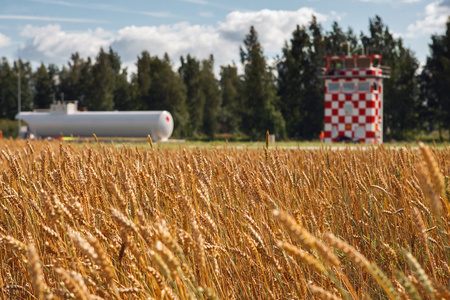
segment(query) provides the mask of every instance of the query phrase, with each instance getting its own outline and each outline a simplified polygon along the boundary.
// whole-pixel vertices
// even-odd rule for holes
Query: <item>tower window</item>
[[[370,83],[368,82],[359,82],[357,88],[359,92],[370,92]]]
[[[348,83],[348,82],[343,84],[343,90],[344,94],[346,91],[347,93],[350,92],[354,92],[355,90],[355,85],[352,81],[352,83]]]
[[[327,88],[327,92],[332,93],[336,93],[340,92],[340,84],[338,83],[328,83]]]

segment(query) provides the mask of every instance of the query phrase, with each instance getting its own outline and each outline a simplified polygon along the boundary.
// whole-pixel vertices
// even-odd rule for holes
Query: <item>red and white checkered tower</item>
[[[386,74],[387,68],[381,67],[381,55],[361,55],[359,56],[334,56],[326,58],[327,63],[323,77],[325,81],[325,142],[336,142],[350,139],[364,143],[383,143],[383,78],[389,78]]]

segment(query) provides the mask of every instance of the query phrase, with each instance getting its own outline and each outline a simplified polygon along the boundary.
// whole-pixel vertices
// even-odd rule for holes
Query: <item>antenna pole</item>
[[[21,72],[20,67],[21,69],[20,62],[20,48],[18,47],[18,86],[18,114],[20,114],[21,110]],[[18,138],[20,138],[21,132],[21,120],[22,119],[18,118]]]

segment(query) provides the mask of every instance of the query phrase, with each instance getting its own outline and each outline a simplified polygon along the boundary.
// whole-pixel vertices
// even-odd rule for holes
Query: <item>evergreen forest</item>
[[[350,28],[343,30],[336,21],[329,31],[325,31],[314,16],[307,26],[297,26],[279,54],[270,65],[258,38],[257,28],[251,27],[240,48],[240,65],[232,64],[220,67],[219,79],[214,72],[214,53],[207,59],[200,60],[190,55],[180,58],[180,67],[175,70],[173,61],[167,54],[162,57],[153,56],[147,50],[140,53],[136,60],[137,71],[131,74],[122,65],[120,56],[112,48],[100,50],[95,59],[82,57],[77,53],[72,54],[67,64],[60,67],[53,64],[40,66],[33,70],[30,62],[18,60],[11,63],[4,57],[0,62],[0,128],[5,136],[17,136],[17,123],[12,121],[17,113],[18,83],[20,79],[22,111],[48,108],[56,100],[79,100],[79,106],[91,111],[116,110],[168,110],[175,119],[174,138],[212,140],[223,137],[231,139],[262,140],[267,130],[276,135],[277,139],[302,140],[315,140],[323,129],[324,115],[324,82],[319,76],[327,56],[342,55],[381,54],[384,65],[390,68],[390,79],[384,79],[384,107],[383,116],[385,141],[414,139],[419,135],[435,133],[439,140],[447,140],[450,122],[450,17],[444,35],[433,35],[429,43],[429,53],[425,65],[421,66],[413,51],[404,46],[401,38],[394,37],[380,17],[376,16],[369,20],[369,31],[358,35]]]

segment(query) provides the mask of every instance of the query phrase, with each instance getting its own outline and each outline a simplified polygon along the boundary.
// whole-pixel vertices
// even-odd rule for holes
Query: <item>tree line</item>
[[[414,138],[418,134],[438,131],[441,139],[450,126],[450,75],[450,18],[444,35],[433,35],[429,45],[430,54],[422,71],[414,52],[403,45],[402,39],[394,37],[378,15],[369,20],[369,33],[356,34],[350,27],[345,32],[335,21],[330,31],[325,32],[314,16],[308,26],[297,26],[272,65],[268,63],[255,28],[251,27],[240,49],[240,56],[243,69],[241,75],[235,63],[220,67],[220,78],[215,77],[213,55],[203,61],[189,55],[180,58],[181,66],[175,71],[170,58],[166,53],[163,57],[152,56],[147,50],[140,53],[136,61],[137,71],[131,75],[122,65],[120,57],[111,47],[106,51],[101,48],[95,59],[83,58],[77,53],[72,54],[67,66],[60,68],[52,64],[46,66],[42,63],[35,71],[30,63],[19,60],[10,65],[5,57],[0,64],[0,126],[7,120],[13,120],[17,113],[18,83],[20,75],[22,110],[44,109],[63,95],[65,100],[79,100],[79,106],[93,111],[102,110],[169,110],[173,116],[175,125],[173,136],[177,138],[200,138],[215,139],[220,133],[234,138],[262,139],[267,129],[281,139],[309,140],[317,137],[323,128],[324,112],[324,81],[318,76],[325,64],[325,57],[335,55],[380,54],[383,58],[383,64],[390,67],[390,78],[384,80],[384,126],[385,140]]]

